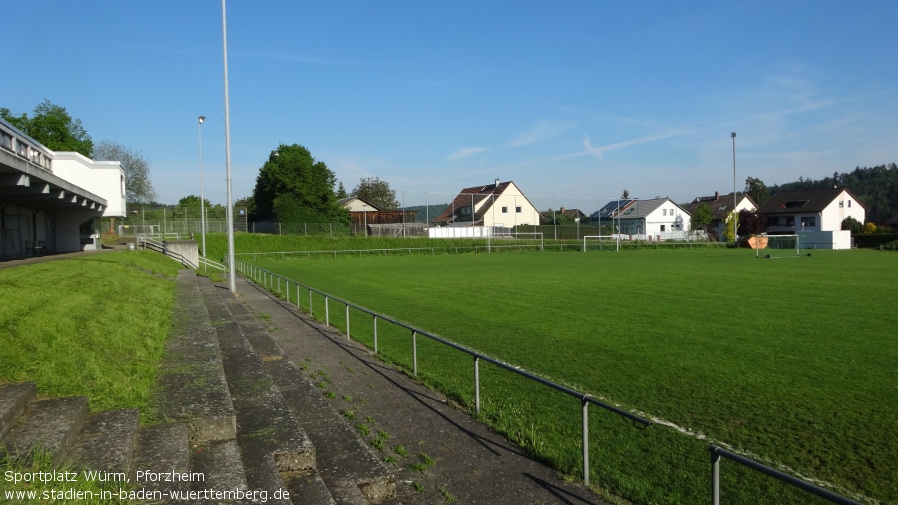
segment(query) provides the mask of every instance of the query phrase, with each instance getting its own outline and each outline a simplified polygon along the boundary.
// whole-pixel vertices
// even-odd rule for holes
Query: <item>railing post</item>
[[[716,447],[712,445],[709,447],[711,460],[711,482],[712,505],[719,505],[720,501],[720,492],[719,488],[720,484],[719,477],[720,455],[716,452]]]
[[[417,353],[416,338],[417,332],[413,330],[412,332],[413,348],[413,375],[417,376]]]
[[[351,340],[350,331],[349,304],[348,301],[345,305],[345,318],[346,332],[347,340]]]
[[[325,297],[325,319],[326,327],[329,327],[329,298],[326,294]]]
[[[474,355],[474,371],[475,393],[475,413],[478,414],[480,413],[480,388],[479,365],[480,356]]]
[[[297,282],[296,289],[296,300],[297,308],[301,310],[301,297],[300,286]]]
[[[313,306],[312,308],[313,293],[311,288],[309,288],[309,314],[311,318],[313,315]]]
[[[378,352],[377,325],[377,315],[373,315],[373,343],[374,353],[377,354]]]
[[[583,479],[585,487],[589,485],[589,433],[588,410],[589,403],[586,396],[581,399],[582,417],[582,442],[583,446],[582,450],[583,460]]]

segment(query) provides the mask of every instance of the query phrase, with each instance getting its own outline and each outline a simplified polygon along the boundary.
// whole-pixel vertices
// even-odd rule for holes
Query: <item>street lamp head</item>
[[[732,138],[735,138],[736,136],[736,132],[732,132],[731,135]]]
[[[203,124],[206,118],[204,117],[206,116],[199,116],[198,118],[198,122],[199,124]]]

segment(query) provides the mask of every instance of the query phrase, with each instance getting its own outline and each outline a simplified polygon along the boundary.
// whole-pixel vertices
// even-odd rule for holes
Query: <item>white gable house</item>
[[[690,215],[681,207],[668,198],[658,198],[649,200],[625,199],[611,202],[589,217],[599,221],[599,225],[611,224],[617,233],[629,235],[631,239],[656,241],[686,239],[690,224]]]

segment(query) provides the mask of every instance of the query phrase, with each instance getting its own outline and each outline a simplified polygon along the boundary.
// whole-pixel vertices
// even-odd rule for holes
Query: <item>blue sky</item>
[[[562,205],[592,209],[626,189],[634,197],[668,196],[678,202],[733,189],[732,131],[736,132],[736,181],[740,191],[747,175],[771,185],[898,161],[898,2],[814,0],[737,2],[481,1],[229,1],[227,6],[233,186],[235,199],[251,194],[259,168],[279,143],[305,145],[351,191],[363,176],[385,179],[407,205],[446,202],[463,187],[512,180],[542,209]],[[28,114],[45,98],[81,120],[95,142],[109,140],[140,151],[150,163],[153,183],[162,202],[172,203],[189,194],[199,194],[198,115],[207,116],[202,132],[206,197],[215,203],[226,203],[221,2],[214,0],[136,2],[85,0],[74,2],[34,0],[3,24],[6,69],[0,83],[0,107]]]

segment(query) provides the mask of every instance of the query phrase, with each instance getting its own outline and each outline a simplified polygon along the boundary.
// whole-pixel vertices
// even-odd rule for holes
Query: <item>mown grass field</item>
[[[174,292],[174,277],[181,265],[157,253],[134,251],[107,253],[22,266],[0,270],[0,384],[24,381],[35,381],[40,398],[54,398],[74,395],[88,397],[92,411],[132,408],[140,409],[143,423],[154,422],[151,400],[165,339],[168,335]],[[48,455],[40,452],[26,467],[0,453],[0,474],[8,474],[67,470],[54,467]],[[59,491],[59,482],[20,482],[3,482],[0,488],[3,492],[30,491],[44,492]],[[82,480],[71,484],[73,490],[98,493],[102,490],[117,491],[121,484]],[[22,503],[21,499],[0,493],[0,503]],[[126,503],[121,498],[90,501],[105,504]],[[81,500],[46,500],[41,502],[64,503],[85,503]]]
[[[590,442],[592,481],[599,488],[640,503],[704,503],[709,500],[710,470],[707,444],[721,443],[760,461],[810,479],[866,503],[898,502],[898,375],[898,341],[895,302],[898,297],[898,256],[874,251],[814,251],[810,258],[757,259],[747,250],[644,250],[620,252],[434,255],[257,261],[257,265],[395,318],[663,422],[642,431],[610,413],[592,409]],[[481,367],[482,418],[566,474],[577,476],[581,470],[579,401],[489,367]],[[473,367],[469,357],[418,338],[418,370],[423,379],[468,405],[473,403]],[[722,497],[726,503],[824,503],[723,461]],[[411,367],[410,334],[378,326],[379,350],[386,359]],[[371,316],[351,313],[352,337],[371,345]],[[343,326],[343,306],[331,306],[331,322]],[[315,299],[317,317],[323,315],[322,299]]]

